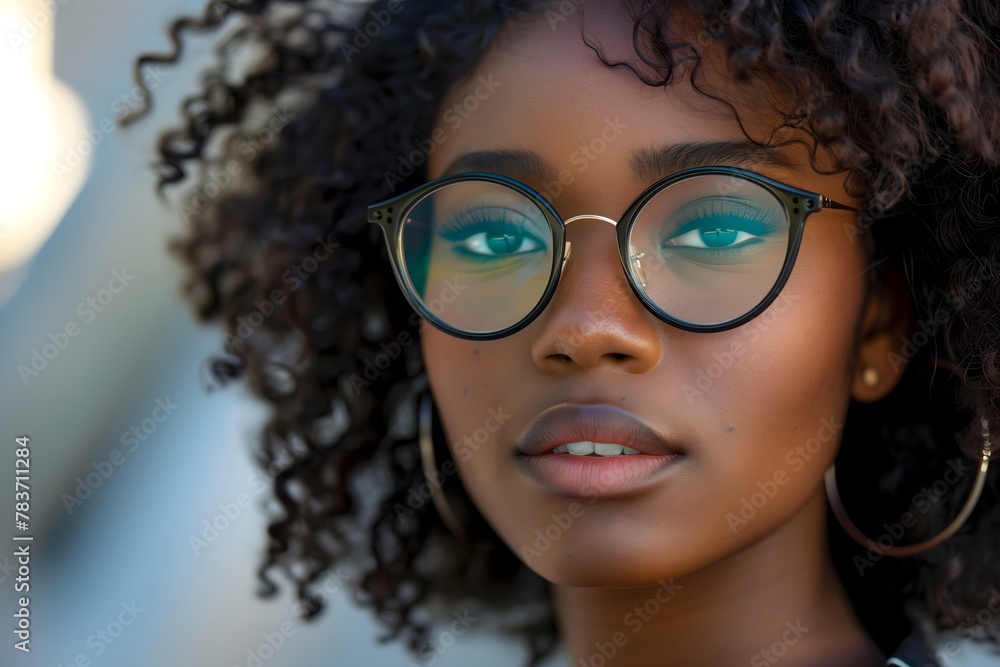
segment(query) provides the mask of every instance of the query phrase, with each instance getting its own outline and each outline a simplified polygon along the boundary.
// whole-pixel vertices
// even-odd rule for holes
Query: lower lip
[[[606,498],[626,495],[657,481],[661,473],[682,455],[676,454],[657,456],[640,454],[605,457],[584,456],[561,453],[557,454],[549,453],[531,456],[518,453],[517,458],[527,474],[539,482],[550,491],[560,495],[585,499]]]

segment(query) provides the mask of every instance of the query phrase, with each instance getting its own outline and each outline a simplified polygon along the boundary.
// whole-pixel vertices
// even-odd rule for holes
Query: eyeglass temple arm
[[[842,204],[824,196],[819,195],[821,209],[823,208],[846,210],[857,212],[858,208]]]

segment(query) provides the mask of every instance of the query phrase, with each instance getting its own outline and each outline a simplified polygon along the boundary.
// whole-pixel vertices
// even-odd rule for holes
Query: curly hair
[[[216,65],[204,75],[200,91],[183,102],[183,126],[161,134],[158,147],[159,192],[186,179],[191,163],[200,169],[180,209],[189,229],[172,246],[187,268],[186,292],[200,320],[222,320],[226,348],[211,360],[212,376],[221,383],[240,377],[273,408],[259,445],[259,461],[271,474],[279,510],[269,524],[267,552],[259,572],[266,594],[275,594],[274,568],[294,583],[308,619],[323,608],[315,591],[324,573],[341,563],[357,567],[352,593],[388,630],[382,642],[406,632],[412,652],[427,640],[430,604],[460,595],[514,609],[537,603],[539,616],[507,628],[527,638],[529,667],[536,665],[556,646],[557,632],[544,581],[522,563],[473,508],[458,479],[445,485],[465,509],[478,549],[459,549],[430,503],[412,501],[424,479],[415,431],[414,400],[426,387],[416,318],[391,276],[384,240],[366,218],[366,206],[426,180],[426,149],[440,99],[473,68],[507,19],[553,12],[552,4],[526,0],[405,0],[381,0],[363,5],[316,0],[211,0],[201,17],[180,18],[171,24],[172,53],[143,55],[134,63],[137,82],[145,64],[179,62],[185,33],[232,28],[218,44]],[[936,533],[955,515],[970,491],[971,476],[931,496],[926,489],[946,468],[980,456],[979,418],[1000,422],[1000,241],[997,194],[1000,136],[1000,6],[989,2],[812,0],[790,2],[690,0],[685,5],[703,24],[691,42],[669,42],[670,1],[628,5],[639,63],[611,61],[584,35],[605,66],[626,68],[649,86],[665,86],[686,75],[698,91],[737,109],[701,84],[699,47],[721,44],[736,82],[765,77],[790,91],[794,109],[771,102],[780,124],[808,148],[813,169],[821,149],[830,152],[850,194],[864,203],[855,234],[868,250],[875,290],[884,267],[895,267],[907,279],[915,317],[898,362],[909,362],[898,387],[878,404],[850,403],[837,468],[853,482],[844,504],[870,536],[921,498],[926,509],[907,535],[916,540]],[[979,505],[964,529],[943,545],[911,559],[878,561],[881,554],[858,546],[830,520],[830,549],[859,618],[887,653],[904,635],[906,601],[923,601],[939,626],[980,637],[986,630],[974,620],[1000,582],[1000,496],[995,465]],[[233,60],[256,48],[253,66],[233,77]],[[376,370],[373,359],[389,349],[396,360]]]

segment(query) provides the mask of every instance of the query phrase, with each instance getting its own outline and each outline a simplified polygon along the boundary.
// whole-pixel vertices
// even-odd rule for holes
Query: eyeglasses
[[[544,197],[523,183],[502,175],[478,172],[447,175],[368,208],[368,221],[382,228],[395,277],[409,303],[423,318],[444,332],[463,339],[488,340],[511,335],[531,323],[550,302],[571,249],[565,228],[574,221],[591,218],[615,225],[620,259],[629,284],[640,301],[661,320],[686,331],[719,332],[740,326],[762,313],[777,297],[791,272],[798,251],[806,218],[822,208],[858,211],[819,194],[799,189],[738,167],[709,166],[682,170],[656,182],[639,195],[617,221],[598,215],[578,215],[564,221]]]

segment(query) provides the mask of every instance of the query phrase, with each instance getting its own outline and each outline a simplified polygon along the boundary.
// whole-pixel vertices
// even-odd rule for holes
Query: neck
[[[692,667],[743,664],[769,666],[781,662],[782,667],[850,667],[884,666],[885,658],[857,620],[827,552],[825,534],[825,498],[820,490],[796,517],[753,544],[691,574],[650,587],[635,588],[551,587],[557,621],[572,667],[591,667],[614,664],[631,667],[662,667],[666,664]]]

